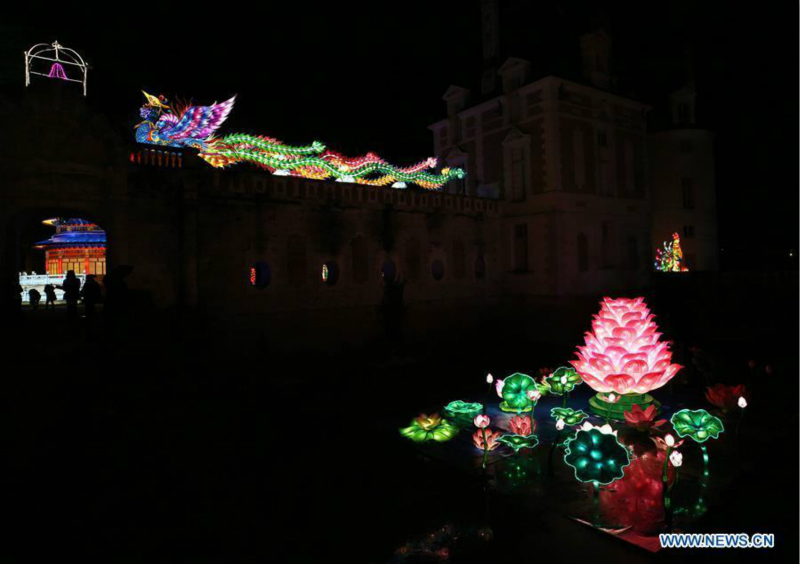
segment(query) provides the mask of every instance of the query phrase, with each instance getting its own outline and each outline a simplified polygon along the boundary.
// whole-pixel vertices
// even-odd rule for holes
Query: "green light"
[[[684,409],[677,412],[671,417],[671,422],[676,432],[680,438],[689,437],[701,444],[710,438],[718,438],[719,434],[725,431],[721,420],[702,409],[696,410],[692,410]]]
[[[450,414],[468,416],[471,420],[482,411],[483,407],[482,403],[472,403],[461,400],[456,400],[449,403],[444,409],[445,413]]]
[[[528,412],[533,409],[533,405],[531,401],[527,396],[528,389],[538,389],[533,378],[527,375],[520,373],[515,373],[503,380],[502,395],[503,401],[500,405],[501,411],[516,413]]]
[[[583,381],[578,373],[574,368],[568,367],[560,367],[545,379],[550,392],[556,395],[561,395],[569,393],[578,385]]]
[[[458,428],[454,426],[437,414],[429,416],[423,414],[413,420],[410,426],[406,428],[400,429],[400,434],[405,437],[415,442],[425,442],[431,440],[438,442],[444,442],[453,438],[458,432]]]
[[[533,448],[538,445],[538,438],[535,434],[527,435],[505,434],[497,440],[513,449],[515,453],[518,453],[520,449],[527,448]]]
[[[559,407],[551,408],[551,416],[557,421],[562,418],[566,425],[570,426],[579,424],[589,416],[581,410],[574,410],[570,408]]]
[[[576,435],[566,442],[565,463],[574,469],[575,478],[582,482],[595,482],[599,484],[607,485],[624,476],[624,468],[630,464],[630,455],[627,449],[619,443],[616,436],[611,433],[604,433],[597,427],[579,430]]]

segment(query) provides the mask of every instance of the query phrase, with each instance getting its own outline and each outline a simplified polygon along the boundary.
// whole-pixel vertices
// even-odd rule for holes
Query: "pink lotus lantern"
[[[645,410],[650,405],[660,406],[648,393],[665,385],[682,367],[671,363],[672,354],[667,341],[662,341],[652,315],[641,297],[633,299],[613,299],[606,297],[601,303],[601,310],[593,319],[592,326],[593,332],[587,332],[585,339],[586,346],[578,346],[577,360],[571,362],[586,384],[599,393],[590,400],[590,407],[596,414],[622,421],[625,411],[630,411],[634,404]],[[604,395],[612,392],[620,398],[616,403],[607,402]]]

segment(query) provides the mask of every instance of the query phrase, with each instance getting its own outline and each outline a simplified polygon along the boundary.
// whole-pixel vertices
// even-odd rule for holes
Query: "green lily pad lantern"
[[[534,380],[532,377],[521,373],[515,373],[508,377],[503,382],[501,396],[503,400],[500,405],[500,409],[505,412],[520,413],[532,411],[533,405],[527,394],[528,389],[538,389]]]
[[[559,419],[563,420],[565,425],[570,426],[580,424],[589,415],[581,410],[574,410],[570,408],[556,407],[551,410],[551,415],[557,422]]]
[[[498,439],[498,441],[513,449],[515,453],[524,448],[529,448],[531,449],[538,445],[538,440],[537,436],[533,434],[528,435],[506,434]]]
[[[721,420],[702,409],[696,410],[691,410],[685,409],[675,413],[670,419],[675,431],[680,438],[688,437],[701,444],[710,438],[716,439],[724,430],[723,424]]]
[[[569,393],[579,384],[583,381],[578,373],[574,368],[566,367],[560,367],[545,379],[550,392],[555,395],[561,395]]]
[[[458,428],[437,414],[431,416],[423,414],[413,420],[410,426],[406,428],[400,429],[400,434],[405,437],[415,442],[420,443],[432,440],[436,442],[444,442],[453,438],[458,432]]]
[[[616,436],[607,425],[604,431],[599,428],[587,424],[566,442],[565,463],[574,469],[575,478],[582,482],[590,482],[607,485],[624,476],[624,468],[631,463],[629,451],[619,443]]]
[[[456,400],[449,403],[444,409],[444,415],[450,420],[462,426],[466,426],[471,425],[475,417],[482,412],[484,406],[480,403],[474,403],[461,400]]]

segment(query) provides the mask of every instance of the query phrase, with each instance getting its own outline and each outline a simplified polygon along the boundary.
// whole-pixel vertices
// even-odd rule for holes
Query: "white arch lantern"
[[[32,75],[78,83],[82,84],[84,97],[87,93],[87,76],[89,66],[77,52],[72,49],[64,47],[56,41],[51,44],[36,44],[25,52],[25,83],[26,87],[30,85]]]

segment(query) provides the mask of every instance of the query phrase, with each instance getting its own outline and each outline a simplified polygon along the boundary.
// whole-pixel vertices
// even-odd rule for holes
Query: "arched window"
[[[578,272],[587,272],[589,268],[588,245],[588,241],[587,236],[583,233],[579,233],[577,237],[577,246],[578,268]]]
[[[394,262],[391,258],[387,258],[383,263],[381,269],[381,275],[384,282],[388,284],[392,284],[396,279],[397,275],[397,271],[396,266]]]
[[[444,265],[441,259],[435,259],[431,264],[431,274],[435,281],[439,281],[443,279],[444,273]]]
[[[249,276],[249,284],[260,289],[266,288],[271,283],[271,269],[268,263],[262,261],[258,261],[250,265]]]
[[[639,256],[638,242],[636,236],[629,236],[626,243],[627,249],[627,265],[630,270],[638,270],[640,265]]]
[[[406,260],[407,276],[408,280],[413,281],[419,280],[421,272],[420,255],[420,242],[415,238],[410,238],[406,244]]]
[[[465,250],[464,243],[459,240],[453,241],[453,274],[454,278],[459,280],[463,278],[465,274]]]
[[[289,283],[294,286],[300,286],[305,282],[307,269],[306,242],[304,238],[299,235],[293,235],[289,237],[287,244],[287,270]]]
[[[366,240],[362,236],[358,236],[352,240],[351,245],[352,270],[354,283],[363,283],[367,281],[368,277],[368,256]]]
[[[323,284],[330,286],[335,285],[338,280],[339,274],[338,264],[334,261],[330,260],[325,262],[322,266],[321,273],[321,277]]]
[[[480,255],[475,259],[474,270],[475,278],[478,280],[482,280],[485,278],[486,270],[486,265],[484,257]]]

